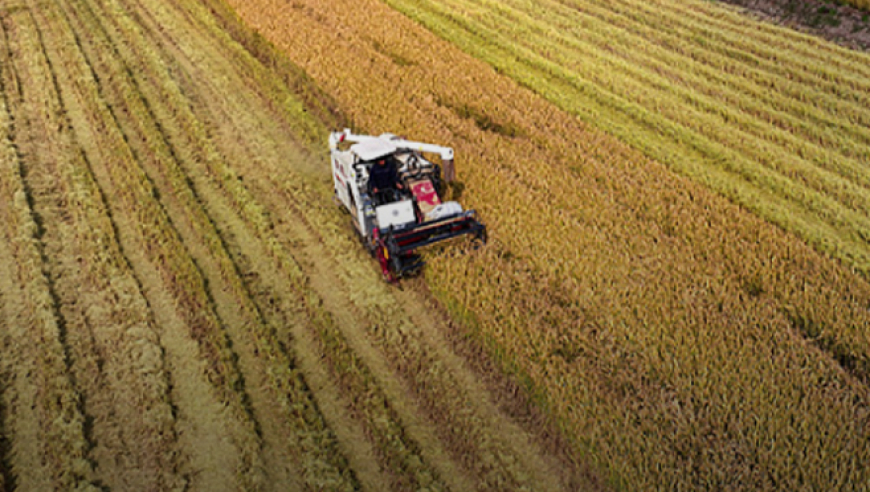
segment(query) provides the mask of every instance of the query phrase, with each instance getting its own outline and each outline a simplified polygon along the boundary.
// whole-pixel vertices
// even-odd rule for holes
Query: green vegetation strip
[[[645,2],[627,1],[614,4],[517,0],[506,2],[453,0],[446,2],[387,0],[389,4],[568,111],[614,135],[786,229],[793,231],[822,251],[836,257],[865,274],[870,274],[870,178],[865,170],[870,139],[870,84],[865,76],[870,57],[802,37],[791,37],[789,45],[781,46],[776,36],[787,36],[785,29],[757,29],[732,13],[708,3],[657,2],[654,7]]]

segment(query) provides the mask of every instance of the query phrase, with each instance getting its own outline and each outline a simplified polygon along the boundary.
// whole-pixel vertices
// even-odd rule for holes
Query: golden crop
[[[384,285],[331,202],[321,163],[303,143],[317,142],[317,155],[327,127],[340,128],[335,104],[289,59],[245,26],[221,0],[195,2],[152,0],[25,1],[0,7],[0,314],[0,487],[28,490],[506,490],[586,490],[596,477],[568,457],[565,441],[554,438],[553,425],[525,425],[541,415],[474,347],[454,345],[455,325],[425,296]]]
[[[684,2],[527,2],[454,1],[446,2],[388,2],[424,22],[435,31],[529,87],[567,111],[629,143],[651,157],[696,180],[779,225],[798,234],[815,247],[866,273],[870,267],[870,250],[867,245],[870,205],[864,162],[870,157],[870,110],[869,57],[789,30],[767,26],[711,4],[688,5]]]
[[[566,24],[564,7],[529,2],[387,2],[496,68],[477,61],[377,1],[230,2],[247,22],[289,54],[346,111],[357,129],[375,133],[389,130],[411,138],[454,145],[463,189],[461,201],[484,215],[492,239],[487,247],[465,255],[433,254],[426,275],[431,288],[505,366],[524,379],[531,391],[572,438],[577,450],[630,489],[845,489],[860,486],[870,478],[861,463],[870,458],[866,429],[870,349],[865,328],[869,325],[870,285],[861,277],[812,250],[802,241],[697,185],[619,141],[578,121],[571,112],[862,268],[864,248],[858,240],[866,194],[859,160],[865,155],[865,84],[849,62],[859,56],[832,47],[824,55],[829,61],[796,61],[794,66],[762,63],[764,57],[803,60],[812,49],[798,43],[802,34],[783,42],[768,33],[769,42],[753,41],[748,33],[771,30],[741,21],[737,32],[715,27],[737,17],[697,6],[661,10],[639,4],[619,5],[605,23],[591,18],[607,16],[607,8],[576,3],[596,15]],[[645,34],[668,33],[656,43],[638,43]],[[604,25],[630,21],[633,31],[620,32]],[[707,36],[691,34],[692,25],[703,21]],[[564,111],[522,87],[523,84],[568,110]],[[707,78],[718,78],[720,86],[702,86]]]

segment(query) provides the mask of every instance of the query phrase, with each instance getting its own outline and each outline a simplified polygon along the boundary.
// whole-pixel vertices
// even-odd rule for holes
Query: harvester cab
[[[389,282],[417,270],[424,264],[416,250],[422,247],[460,236],[469,235],[484,243],[486,239],[486,228],[478,219],[474,210],[464,210],[457,201],[442,202],[444,184],[454,179],[453,150],[448,147],[406,140],[388,133],[378,136],[356,135],[346,129],[342,132],[331,132],[329,142],[336,201],[351,214],[354,226],[368,249],[378,260],[384,276]],[[441,166],[426,159],[423,154],[439,154]]]

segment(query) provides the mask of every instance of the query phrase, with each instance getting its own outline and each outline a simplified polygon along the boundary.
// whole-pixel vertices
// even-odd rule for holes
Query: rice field
[[[578,459],[588,460],[615,489],[865,490],[868,486],[868,339],[870,288],[865,277],[866,124],[866,57],[802,35],[760,24],[714,4],[678,3],[345,1],[329,2],[230,1],[243,19],[290,57],[343,109],[355,131],[374,133],[388,131],[456,147],[461,202],[481,213],[490,233],[488,247],[458,255],[453,248],[430,253],[425,282],[435,296],[532,396],[568,438]]]
[[[0,0],[0,490],[422,490],[867,490],[870,486],[870,364],[868,256],[868,57],[795,32],[756,22],[714,2],[415,0],[199,0]],[[462,242],[429,250],[423,276],[388,286],[333,202],[326,148],[327,131],[347,127],[361,133],[390,132],[455,148],[459,182],[447,193],[481,214],[491,238],[485,247],[467,250]]]
[[[376,267],[348,233],[346,219],[332,205],[321,154],[321,136],[344,118],[331,98],[287,58],[249,30],[223,3],[144,0],[0,1],[0,468],[0,490],[299,490],[566,490],[607,488],[510,378],[503,376],[483,349],[468,339],[423,289],[398,290],[382,284]]]
[[[716,4],[705,2],[598,2],[594,1],[506,2],[460,0],[447,2],[387,2],[572,114],[641,150],[644,154],[689,177],[802,238],[821,251],[866,275],[870,264],[868,253],[868,161],[870,157],[870,56],[779,27],[763,24]]]

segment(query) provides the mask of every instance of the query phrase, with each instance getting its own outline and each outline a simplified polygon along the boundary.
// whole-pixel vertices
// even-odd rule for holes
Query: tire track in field
[[[353,333],[353,329],[347,326],[358,325],[356,330],[364,331],[360,325],[366,325],[366,315],[360,316],[360,310],[339,299],[345,297],[354,297],[353,293],[343,292],[344,295],[335,294],[336,288],[342,282],[329,272],[335,272],[335,264],[330,265],[328,259],[320,264],[319,271],[312,272],[308,268],[312,286],[316,286],[317,293],[323,301],[329,313],[336,317],[340,326],[346,334],[350,331],[351,335],[346,337],[349,341],[355,338],[356,342],[350,342],[357,354],[368,354],[360,356],[369,367],[377,367],[376,372],[379,372],[379,382],[381,386],[396,386],[391,368],[386,367],[388,362],[384,360],[384,356],[361,340],[360,333]],[[252,162],[258,154],[262,156],[265,150],[261,139],[275,141],[269,137],[246,134],[244,130],[236,129],[239,133],[233,137],[227,136],[229,142],[251,142],[250,146],[257,150],[245,156],[243,151],[230,160],[236,168],[242,168],[241,163]],[[307,231],[307,238],[300,241],[308,246],[302,250],[291,251],[297,259],[304,258],[299,263],[304,265],[309,263],[308,259],[313,258],[324,257],[324,240]],[[514,439],[518,442],[528,440],[528,436],[524,435],[524,430],[519,428],[515,425],[502,425],[506,420],[503,415],[501,423],[498,418],[492,418],[499,413],[495,408],[490,406],[483,418],[497,423],[488,431],[493,434],[498,433],[505,429],[513,431],[513,435],[504,440]],[[451,367],[450,371],[456,371],[461,374],[470,375],[469,371],[465,368],[459,368],[462,364],[456,354],[448,355],[449,349],[443,340],[435,340],[439,337],[430,337],[429,342],[438,347],[439,362]],[[297,194],[295,200],[289,198],[289,203],[285,203],[269,208],[273,216],[283,216],[289,211],[291,216],[302,216],[310,211],[297,209],[295,203],[323,199],[315,196],[309,196],[303,197],[303,194]],[[502,464],[496,463],[485,465],[490,467],[491,483],[492,488],[498,488],[506,483],[503,477],[498,477],[505,468],[520,468],[513,464],[506,467],[503,464],[511,461],[508,457]],[[558,469],[562,463],[555,465],[549,462],[548,466],[543,466],[543,460],[531,453],[524,454],[520,452],[515,454],[521,457],[518,462],[526,463],[526,468]],[[420,322],[427,328],[432,328],[435,324],[432,317],[425,314],[426,308],[421,308],[408,317],[412,317],[414,322]],[[263,174],[263,170],[256,171],[256,167],[266,164],[262,161],[244,171],[240,170],[245,177],[244,183],[250,183]],[[274,183],[271,183],[264,188],[257,190],[254,195],[266,201],[277,194]],[[402,391],[393,391],[391,403],[395,403],[399,407],[408,406],[407,397],[396,396]],[[471,392],[487,393],[480,385],[475,386],[472,376],[464,378],[463,383],[471,388]],[[230,119],[229,114],[236,114],[230,108],[224,115],[225,119],[220,116],[212,119],[216,121],[237,121],[243,117],[239,116]],[[514,474],[515,486],[519,485],[519,481],[524,480],[523,473],[516,470],[510,470],[505,475]],[[496,452],[492,452],[492,448],[499,447],[488,443],[481,446],[491,448],[488,456],[480,460],[495,459]],[[414,418],[410,414],[404,413],[404,420],[416,420],[413,427],[417,428],[421,425],[418,417]],[[293,155],[299,151],[292,149],[285,149],[276,155],[283,154],[286,161],[288,155]],[[419,306],[420,302],[417,298],[406,298],[402,300],[407,304]],[[439,474],[443,476],[457,477],[457,469],[454,465],[449,472]],[[419,440],[429,443],[435,441],[433,431],[424,438]],[[265,171],[272,176],[279,175],[281,168]],[[441,459],[433,460],[440,464],[445,464],[443,450],[438,454]],[[547,474],[542,473],[543,480],[538,480],[537,485],[546,484],[548,479]],[[245,147],[245,144],[228,144],[226,148],[232,148]],[[361,261],[366,265],[368,260],[356,257],[349,261],[356,262]],[[292,235],[297,241],[301,236],[298,228]],[[230,125],[223,125],[222,129],[215,131],[234,131],[226,128]],[[560,488],[553,480],[550,484],[552,489]],[[324,221],[315,219],[313,222],[323,225]],[[460,485],[453,487],[459,489],[467,487],[467,480],[465,486]],[[222,73],[219,68],[207,71]],[[207,101],[216,101],[220,98],[206,98]],[[370,282],[374,280],[370,277],[362,282]],[[462,456],[463,452],[456,452],[456,456]],[[227,105],[226,97],[220,99]],[[564,480],[568,481],[576,479],[572,477]],[[378,280],[374,279],[375,284],[381,284]],[[499,467],[503,469],[498,471],[492,471]],[[430,396],[430,402],[436,400]],[[271,161],[279,162],[280,158]],[[339,313],[349,313],[343,316]],[[209,85],[205,81],[202,85]],[[352,249],[357,245],[350,245]],[[317,279],[326,279],[321,282]],[[315,204],[312,208],[318,208]],[[292,162],[295,159],[288,159]],[[523,448],[522,444],[518,448]],[[414,406],[413,402],[410,406]],[[464,459],[463,455],[460,459]]]
[[[13,237],[6,236],[5,231],[15,231],[15,227],[7,227],[14,224],[6,199],[11,198],[4,189],[0,199],[4,205],[0,205],[0,230],[5,232],[0,240],[0,298],[2,302],[0,314],[4,320],[2,342],[3,354],[0,358],[0,373],[3,383],[0,405],[2,409],[2,430],[5,443],[3,451],[4,467],[4,485],[10,490],[17,486],[24,490],[48,490],[52,487],[49,472],[41,459],[44,443],[39,435],[40,427],[39,417],[33,409],[39,405],[36,385],[28,375],[36,373],[35,360],[19,348],[32,342],[26,332],[34,323],[28,318],[26,292],[19,279],[17,269],[11,268],[20,260],[14,252]],[[5,171],[2,180],[8,179]]]
[[[77,3],[78,10],[67,4],[62,6],[79,39],[88,62],[77,75],[86,82],[79,89],[77,110],[92,108],[91,121],[80,119],[73,122],[82,139],[96,179],[106,196],[111,196],[110,207],[122,247],[149,302],[162,339],[177,417],[178,447],[180,473],[191,489],[214,490],[235,487],[246,490],[257,489],[259,470],[256,454],[258,438],[237,385],[241,380],[219,320],[213,313],[213,303],[202,289],[204,285],[161,206],[155,201],[154,188],[138,166],[137,160],[157,159],[148,144],[155,131],[153,122],[139,120],[137,116],[147,114],[139,95],[122,82],[129,72],[119,60],[120,56],[100,35],[105,33],[83,5]]]
[[[202,118],[211,121],[222,121],[243,120],[257,102],[249,101],[237,102],[234,107],[228,96],[218,97],[220,91],[219,87],[214,87],[210,94],[204,95],[199,103],[204,106],[211,106],[210,110],[214,112],[210,118]],[[258,146],[261,140],[273,140],[268,137],[249,135],[244,139],[256,142],[257,150],[253,151],[239,140],[244,131],[240,127],[232,128],[233,125],[226,124],[215,127],[215,133],[222,135],[217,140],[224,139],[224,143],[229,147],[224,147],[233,157],[229,160],[236,162],[259,160],[258,153],[264,150]],[[433,475],[432,471],[422,464],[419,456],[405,463],[401,460],[397,462],[390,481],[400,490],[410,484],[423,482],[432,485]],[[401,423],[396,421],[397,417],[395,411],[381,412],[379,414],[378,422],[363,422],[367,427],[367,433],[374,436],[373,440],[378,441],[376,434],[404,433]],[[271,237],[254,237],[247,239],[242,239],[251,235],[244,232],[244,226],[236,225],[229,237],[235,237],[238,244],[244,244],[239,249],[245,250],[245,254],[250,258],[258,258],[254,262],[263,265],[264,261],[263,257],[267,255],[262,252],[253,254],[258,248],[252,246],[261,241],[267,243],[275,239]],[[256,267],[256,273],[251,277],[257,277],[260,284],[271,286],[268,290],[271,296],[282,296],[281,292],[288,292],[287,283],[272,273],[267,265]],[[368,359],[366,363],[371,364],[373,359],[381,371],[377,379],[381,386],[385,384],[390,385],[389,380],[393,379],[393,375],[386,369],[383,361],[378,361],[376,357],[384,357],[380,355],[356,357],[355,353],[359,350],[360,344],[356,344],[352,353],[335,354],[331,356],[340,358],[353,364],[353,360]],[[208,68],[199,68],[203,72],[195,74],[191,78],[199,81],[198,88],[211,85],[203,77],[209,73],[227,73],[221,66],[213,66]],[[293,161],[298,161],[304,157],[299,155],[300,151],[295,145],[287,145],[282,153],[284,158]],[[378,399],[382,400],[381,405],[384,405],[385,398],[380,387],[368,385],[368,390],[358,397],[364,399],[369,392],[373,392],[378,395],[372,403]],[[454,483],[463,483],[457,475],[456,468],[447,466],[448,473],[437,474]],[[356,407],[364,407],[364,409],[356,408],[354,414],[364,419],[364,413],[376,410],[363,404],[357,404]],[[405,454],[410,451],[412,455],[420,453],[414,450],[419,444],[407,441]],[[445,463],[446,454],[440,451],[432,454],[440,458],[433,461],[440,465]],[[411,476],[407,473],[401,474],[403,468],[416,468],[421,476]],[[387,450],[385,455],[381,452],[382,467],[393,457],[391,451]],[[378,352],[363,344],[364,349],[371,354]],[[433,447],[429,442],[434,442],[434,439],[424,439],[426,447]],[[278,141],[288,139],[286,135],[275,135]],[[394,421],[392,424],[384,423],[383,418]],[[335,315],[334,307],[328,310],[330,315]],[[166,29],[166,23],[160,23],[161,29]],[[393,401],[399,392],[393,391]],[[259,221],[255,218],[248,222],[256,223]],[[403,406],[410,406],[405,402],[398,402]],[[211,60],[217,59],[211,56],[204,59]],[[239,151],[241,147],[245,149],[240,153],[232,151]],[[452,487],[459,489],[467,489],[467,487]],[[220,221],[225,223],[229,221],[225,218]],[[299,350],[298,353],[304,353],[308,350]],[[418,421],[421,419],[408,417],[413,420]],[[434,433],[430,432],[427,437],[431,437]],[[197,173],[197,175],[204,175],[209,173]],[[283,256],[287,253],[276,253]],[[239,261],[240,265],[247,261]],[[296,337],[303,338],[304,334]],[[259,125],[252,125],[252,129]],[[207,104],[209,101],[216,104]],[[230,114],[235,116],[229,119]],[[416,421],[417,427],[421,424]],[[203,50],[197,50],[198,54]],[[192,64],[190,68],[196,68]],[[242,94],[238,97],[243,99]]]
[[[8,369],[0,358],[0,490],[4,491],[15,489],[15,478],[11,470],[11,451],[7,428],[9,418],[6,400],[8,396],[7,387],[11,378]],[[6,300],[3,293],[5,288],[0,286],[0,348],[4,353],[10,350],[9,330],[6,318]],[[8,245],[0,244],[0,261],[6,260],[8,256]],[[6,242],[4,237],[0,237],[0,243]],[[0,275],[6,273],[0,269]]]
[[[235,302],[218,302],[219,305],[229,306],[238,303],[251,312],[234,314],[237,318],[240,314],[248,317],[248,320],[238,319],[238,324],[247,327],[254,335],[238,332],[234,339],[242,357],[247,357],[240,351],[250,349],[256,356],[256,352],[264,352],[273,360],[265,368],[257,366],[258,362],[251,356],[247,356],[248,362],[245,374],[252,379],[251,387],[256,388],[271,386],[271,391],[278,391],[275,395],[261,394],[258,389],[252,391],[252,400],[255,412],[263,413],[266,417],[257,419],[265,425],[272,425],[283,420],[303,417],[302,428],[291,422],[289,428],[277,434],[265,432],[267,440],[271,439],[273,444],[266,453],[286,457],[288,446],[292,447],[291,442],[296,441],[302,450],[302,455],[295,458],[282,460],[285,464],[278,463],[279,467],[271,468],[272,472],[278,473],[281,466],[294,461],[301,462],[301,474],[310,487],[320,488],[324,482],[332,486],[339,486],[348,479],[338,478],[347,474],[344,465],[335,461],[336,457],[330,457],[323,454],[328,451],[333,444],[329,444],[331,431],[318,423],[323,417],[316,417],[318,403],[313,402],[310,396],[305,395],[309,390],[303,378],[310,375],[312,371],[305,371],[305,376],[301,376],[295,367],[297,362],[304,366],[307,352],[298,351],[299,361],[293,360],[296,356],[281,348],[282,344],[268,331],[275,330],[274,326],[263,325],[264,320],[258,306],[252,305],[251,301],[245,298],[246,293],[241,292]],[[166,140],[175,147],[178,155],[201,155],[202,159],[179,159],[178,164],[180,168],[163,173],[175,175],[186,183],[201,183],[204,176],[217,175],[222,177],[223,171],[207,166],[200,172],[190,171],[191,162],[209,162],[214,161],[197,146],[208,145],[204,138],[198,141],[189,137],[178,137],[182,133],[169,128],[166,134]],[[183,214],[198,216],[203,216],[202,222],[208,222],[212,218],[204,216],[199,204],[194,201],[174,203],[176,215]],[[268,373],[280,374],[288,369],[291,371],[289,375],[297,379],[296,390],[280,381],[263,381],[264,376]],[[220,263],[225,263],[228,258],[211,258],[203,256],[202,261],[206,272],[217,272],[221,270]],[[223,295],[218,287],[222,283],[235,284],[239,281],[228,276],[222,279],[214,279],[208,283],[215,286],[215,297]],[[211,214],[220,213],[221,205],[214,205],[214,200],[210,200],[207,212]],[[289,405],[290,415],[275,413],[278,409],[274,408],[277,403],[283,406]],[[307,442],[312,436],[316,441],[326,439],[324,449],[320,450],[321,445],[313,447]],[[165,191],[174,184],[169,180],[162,184],[161,189]],[[298,415],[299,409],[308,409],[305,413],[316,412],[310,416]],[[168,100],[179,101],[178,97],[167,93]],[[239,260],[237,255],[234,268],[241,268]],[[276,438],[286,434],[286,439],[274,442]],[[194,126],[199,123],[192,119],[186,123]],[[182,101],[173,105],[177,108],[187,103]],[[143,78],[143,84],[156,83]],[[289,324],[296,325],[301,323],[291,319]],[[214,252],[213,256],[225,256],[221,252]],[[225,236],[233,236],[226,233],[226,229],[221,223]],[[292,391],[282,397],[281,391]],[[332,473],[327,469],[332,466],[336,467]],[[188,172],[186,176],[181,176],[180,171]],[[184,186],[183,182],[175,186]],[[256,345],[250,348],[253,341]],[[155,107],[155,111],[163,110]],[[163,197],[168,193],[161,193]]]
[[[31,371],[18,363],[15,349],[19,317],[23,304],[23,289],[13,280],[15,275],[11,267],[15,262],[12,234],[15,230],[12,207],[13,197],[8,193],[13,190],[11,186],[18,176],[17,170],[20,158],[12,140],[13,123],[7,103],[10,74],[7,68],[11,63],[10,49],[4,19],[0,18],[0,351],[0,431],[0,456],[2,472],[1,490],[13,490],[20,481],[34,483],[25,477],[16,478],[16,468],[38,473],[44,470],[37,462],[22,466],[23,461],[39,454],[35,449],[37,442],[36,437],[22,440],[30,446],[19,445],[27,430],[35,430],[34,412],[21,412],[21,408],[34,399],[32,394],[26,396],[20,375]]]
[[[96,479],[110,488],[130,490],[175,489],[184,481],[176,475],[176,435],[168,379],[158,333],[146,302],[117,243],[116,235],[106,209],[104,197],[96,187],[81,150],[70,133],[68,119],[85,118],[92,109],[64,103],[72,100],[75,84],[56,84],[55,95],[62,110],[49,125],[63,129],[51,154],[37,156],[28,177],[34,198],[34,205],[46,225],[43,236],[49,274],[57,288],[60,312],[64,320],[70,364],[89,423],[89,433],[94,446],[90,454],[97,464]],[[75,80],[83,71],[80,52],[69,25],[61,21],[55,9],[43,4],[43,8],[32,10],[38,31],[44,39],[55,80]]]
[[[12,369],[6,365],[6,361],[11,350],[11,345],[9,321],[11,317],[10,295],[5,293],[13,291],[14,287],[8,267],[11,256],[7,237],[5,233],[0,233],[0,355],[0,407],[0,490],[11,490],[15,488],[15,478],[11,468],[11,428],[12,417],[8,412],[13,393],[10,388],[13,378]],[[0,172],[0,182],[5,179],[5,173],[18,159],[17,151],[14,147],[11,138],[12,121],[8,109],[4,69],[0,68]],[[7,37],[2,18],[0,18],[0,67],[9,62]],[[8,204],[0,195],[0,230],[6,231],[7,220],[2,219],[7,215]]]
[[[25,96],[24,87],[46,88],[50,99],[52,82],[42,40],[37,34],[29,11],[15,4],[0,17],[3,44],[0,50],[0,106],[0,152],[0,221],[4,237],[0,242],[0,259],[2,266],[0,290],[4,299],[3,314],[8,323],[1,371],[8,383],[2,395],[6,415],[3,422],[4,432],[8,434],[10,483],[24,490],[72,489],[93,490],[93,464],[86,456],[92,445],[86,436],[86,417],[82,412],[80,396],[75,390],[64,339],[63,321],[58,311],[58,299],[51,280],[46,274],[46,251],[41,239],[44,232],[39,223],[40,218],[32,207],[33,198],[26,184],[27,168],[33,157],[20,149],[34,144],[34,135],[27,133],[40,123],[34,120],[40,112],[30,114],[30,104],[45,110],[38,97],[32,100]],[[51,131],[38,135],[45,139],[51,138]]]
[[[126,26],[118,32],[128,35],[126,39],[115,39],[115,44],[130,43],[140,64],[132,82],[147,99],[150,114],[161,123],[161,140],[175,158],[159,162],[148,162],[144,168],[159,192],[162,203],[171,216],[176,218],[176,229],[201,269],[221,319],[225,322],[243,375],[251,410],[257,422],[277,422],[290,417],[297,446],[302,452],[300,469],[289,474],[270,477],[279,481],[270,485],[278,488],[294,486],[295,475],[301,475],[309,487],[319,489],[325,486],[343,488],[354,487],[354,480],[338,452],[334,454],[330,428],[324,426],[316,405],[308,394],[310,390],[298,371],[292,354],[285,353],[275,341],[238,276],[237,266],[231,262],[210,219],[205,213],[190,185],[200,175],[184,175],[184,171],[193,161],[208,163],[215,159],[208,150],[206,141],[197,138],[197,122],[182,109],[188,104],[162,72],[168,60],[160,59],[160,54],[146,52],[136,48],[154,45]],[[296,454],[291,440],[280,446]],[[265,352],[270,363],[264,364],[259,359],[260,352]],[[133,15],[125,16],[126,22],[142,22]],[[281,406],[289,406],[289,414],[281,413]],[[126,6],[114,3],[113,8],[124,10]],[[275,439],[274,435],[268,433],[267,439]]]

